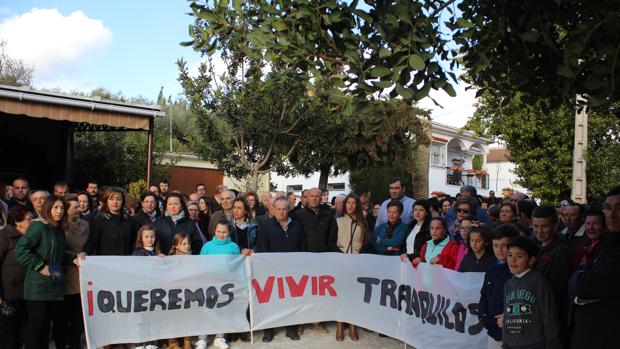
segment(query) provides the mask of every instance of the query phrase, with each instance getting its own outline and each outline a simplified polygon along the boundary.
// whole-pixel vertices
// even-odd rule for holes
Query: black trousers
[[[84,331],[82,310],[80,297],[79,293],[74,295],[65,295],[63,303],[63,310],[58,318],[59,324],[53,327],[58,329],[54,333],[54,338],[55,342],[60,341],[65,341],[68,345],[70,349],[81,349],[81,336]],[[63,338],[56,338],[56,336],[60,336]]]
[[[28,314],[26,304],[26,302],[22,300],[8,302],[16,309],[15,315],[10,318],[0,318],[0,349],[21,349],[24,342],[26,330],[26,326],[28,322]]]
[[[62,321],[63,312],[66,312],[63,308],[63,301],[27,301],[28,317],[28,323],[26,332],[25,349],[39,349],[48,347],[49,338],[50,324],[54,323],[52,334],[55,342],[56,348],[65,348],[66,344],[65,336],[62,333],[62,326],[59,326]]]
[[[299,325],[295,325],[291,326],[287,326],[285,327],[286,331],[286,334],[290,334],[297,333],[297,328],[298,330]],[[269,334],[273,337],[275,332],[275,328],[271,328],[267,329],[264,329],[263,331],[264,335]]]

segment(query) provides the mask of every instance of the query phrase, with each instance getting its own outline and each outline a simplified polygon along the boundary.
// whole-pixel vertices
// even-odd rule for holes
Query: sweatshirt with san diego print
[[[519,276],[514,276],[504,284],[504,314],[502,334],[503,347],[507,349],[544,348],[549,349],[562,348],[559,339],[559,329],[556,306],[550,285],[538,271],[529,270]]]

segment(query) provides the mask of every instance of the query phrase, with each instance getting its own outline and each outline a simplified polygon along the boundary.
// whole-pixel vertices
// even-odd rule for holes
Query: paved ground
[[[411,349],[414,347],[406,346],[403,342],[387,337],[380,337],[377,333],[358,328],[359,341],[355,342],[350,340],[348,336],[348,331],[344,331],[346,335],[344,341],[338,343],[335,339],[335,334],[336,328],[335,323],[328,323],[326,327],[331,331],[327,335],[313,331],[308,325],[299,341],[292,341],[285,336],[284,329],[277,332],[272,343],[262,343],[262,330],[255,334],[255,342],[253,346],[249,343],[244,343],[239,341],[231,343],[230,348],[233,349],[293,349],[297,348],[312,349],[329,349],[333,348],[360,349],[403,349],[407,348]]]
[[[255,333],[254,344],[238,341],[230,343],[230,349],[294,349],[298,348],[309,349],[409,349],[414,349],[412,346],[406,346],[403,342],[387,337],[380,337],[377,333],[358,328],[359,341],[355,342],[350,340],[348,336],[348,331],[345,331],[345,339],[341,342],[335,341],[335,335],[336,327],[335,323],[327,323],[326,326],[329,330],[328,334],[319,333],[306,326],[304,333],[299,341],[293,341],[286,337],[283,329],[276,331],[275,337],[271,343],[262,343],[262,330]],[[50,349],[55,349],[53,343],[50,343]],[[211,345],[207,348],[216,348]]]

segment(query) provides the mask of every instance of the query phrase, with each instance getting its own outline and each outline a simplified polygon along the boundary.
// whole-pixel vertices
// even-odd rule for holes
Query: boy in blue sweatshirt
[[[200,255],[231,255],[240,254],[240,247],[230,238],[231,226],[227,220],[221,220],[216,225],[213,239],[204,244],[200,252]],[[227,349],[229,347],[224,334],[217,334],[213,343],[215,347],[222,349]],[[206,349],[207,345],[207,336],[199,336],[199,339],[196,343],[196,349]]]
[[[498,327],[496,317],[503,315],[503,298],[504,284],[512,277],[507,262],[508,245],[511,240],[520,234],[512,225],[505,224],[498,227],[495,231],[492,237],[492,243],[493,251],[497,260],[496,264],[487,273],[486,271],[479,304],[479,315],[483,324],[487,330],[488,338],[488,349],[497,349],[501,348],[502,342],[502,329]]]
[[[532,269],[538,252],[538,248],[533,241],[526,237],[518,236],[509,243],[507,260],[510,271],[513,276],[504,286],[504,314],[498,317],[498,324],[502,329],[503,349],[510,349],[525,348],[532,349],[561,349],[562,347],[559,337],[559,327],[557,309],[552,290],[550,285],[540,273]]]

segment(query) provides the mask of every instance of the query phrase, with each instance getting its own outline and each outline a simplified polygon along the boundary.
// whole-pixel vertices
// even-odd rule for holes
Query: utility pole
[[[580,95],[576,95],[576,105],[574,139],[573,163],[572,170],[572,183],[571,198],[574,202],[583,204],[587,203],[587,191],[586,168],[586,164],[585,153],[587,145],[588,121],[587,106],[587,99]]]

